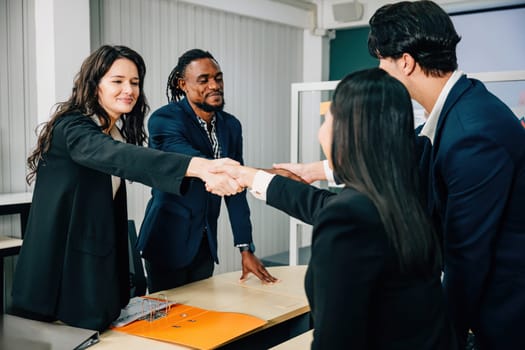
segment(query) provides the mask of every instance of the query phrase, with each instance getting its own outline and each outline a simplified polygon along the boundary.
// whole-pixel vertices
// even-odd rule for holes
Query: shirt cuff
[[[269,184],[275,175],[276,174],[271,174],[261,170],[259,170],[255,174],[250,192],[254,197],[260,200],[266,201],[266,194]]]
[[[326,179],[329,183],[334,183],[335,185],[335,180],[333,172],[334,171],[330,168],[328,160],[323,160],[323,167]]]

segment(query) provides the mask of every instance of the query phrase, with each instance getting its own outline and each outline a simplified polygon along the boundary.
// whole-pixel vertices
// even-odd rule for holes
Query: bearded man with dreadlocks
[[[183,54],[169,76],[166,91],[168,103],[153,113],[148,121],[149,147],[161,150],[214,159],[228,157],[243,163],[242,150],[242,133],[240,121],[232,115],[223,111],[224,103],[223,91],[224,87],[223,74],[217,61],[209,52],[193,48]],[[146,262],[148,288],[150,293],[175,287],[210,277],[213,273],[214,263],[218,263],[217,248],[217,223],[222,197],[207,192],[204,182],[196,178],[185,178],[185,194],[176,195],[153,188],[151,198],[146,209],[138,240],[138,247]],[[235,246],[239,248],[242,256],[242,281],[252,272],[265,284],[277,281],[254,254],[250,213],[246,198],[246,190],[235,195],[224,197],[231,224]]]

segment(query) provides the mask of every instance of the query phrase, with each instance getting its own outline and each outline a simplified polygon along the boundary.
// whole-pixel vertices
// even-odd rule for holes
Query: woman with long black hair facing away
[[[311,256],[305,280],[305,287],[311,308],[314,325],[314,338],[311,349],[444,349],[455,349],[450,325],[446,315],[440,280],[441,268],[441,255],[439,239],[423,208],[415,156],[413,114],[410,96],[402,84],[379,68],[352,73],[339,83],[334,93],[330,109],[319,131],[319,141],[326,156],[344,189],[338,194],[255,169],[244,167],[223,167],[216,171],[226,171],[268,204],[313,225]]]

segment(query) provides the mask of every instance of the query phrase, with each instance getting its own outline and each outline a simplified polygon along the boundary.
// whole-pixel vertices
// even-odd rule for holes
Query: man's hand
[[[293,173],[303,180],[307,183],[312,183],[316,181],[322,180],[326,180],[326,176],[324,170],[322,161],[316,161],[318,162],[304,163],[278,163],[273,165],[273,169],[284,169]]]
[[[247,250],[242,252],[242,274],[240,280],[242,283],[249,277],[249,273],[253,273],[255,275],[265,284],[270,283],[274,283],[278,281],[278,279],[272,276],[266,269],[259,259],[250,251]]]

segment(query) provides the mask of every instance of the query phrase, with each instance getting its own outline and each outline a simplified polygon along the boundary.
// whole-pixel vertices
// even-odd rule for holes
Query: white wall
[[[286,5],[291,1],[283,1],[283,2],[268,0],[183,0],[184,2],[225,12],[258,19],[287,25],[299,28],[311,28],[314,22],[313,14],[306,10],[310,6],[300,6],[301,1],[296,1],[297,6]]]
[[[89,37],[89,0],[37,0],[35,4],[35,48],[36,52],[37,92],[37,110],[39,123],[46,121],[51,113],[52,106],[59,101],[64,101],[70,96],[74,75],[78,72],[82,61],[90,54]]]

